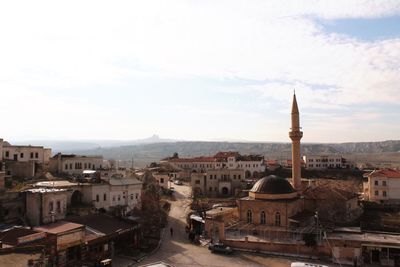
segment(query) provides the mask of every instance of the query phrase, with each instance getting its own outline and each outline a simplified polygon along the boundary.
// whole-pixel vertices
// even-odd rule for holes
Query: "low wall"
[[[310,247],[305,246],[303,242],[296,243],[259,242],[244,240],[231,240],[227,239],[223,241],[223,243],[234,248],[244,249],[256,251],[270,252],[273,253],[290,255],[294,256],[298,255],[303,257],[306,256],[322,258],[331,258],[332,252],[330,248],[324,243],[322,245]]]

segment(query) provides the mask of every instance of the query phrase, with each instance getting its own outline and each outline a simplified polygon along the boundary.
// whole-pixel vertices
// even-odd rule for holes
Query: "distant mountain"
[[[72,141],[50,140],[32,140],[11,142],[12,144],[19,145],[32,145],[43,146],[51,148],[53,153],[63,152],[64,153],[70,153],[78,151],[87,150],[91,150],[100,148],[104,148],[126,146],[155,143],[163,143],[176,142],[179,140],[167,139],[162,139],[157,135],[153,135],[147,138],[135,140],[84,140]]]
[[[77,153],[102,155],[106,158],[110,158],[129,161],[133,158],[136,162],[146,164],[170,156],[176,152],[182,157],[188,157],[206,155],[213,155],[219,151],[238,151],[243,154],[260,154],[270,158],[283,159],[290,158],[291,154],[291,143],[254,143],[232,142],[163,142],[157,143],[142,144],[114,147],[99,147],[94,149],[75,151]],[[306,143],[302,144],[302,154],[341,154],[345,155],[350,154],[372,154],[393,153],[400,155],[400,140],[391,140],[393,141],[352,143],[322,144]]]

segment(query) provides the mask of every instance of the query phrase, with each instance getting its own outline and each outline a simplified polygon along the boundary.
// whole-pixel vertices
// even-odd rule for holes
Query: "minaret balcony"
[[[301,131],[293,131],[289,132],[289,137],[292,139],[301,139],[303,136],[303,132]]]

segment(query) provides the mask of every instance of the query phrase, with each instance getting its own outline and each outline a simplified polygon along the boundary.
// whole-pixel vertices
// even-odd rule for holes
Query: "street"
[[[286,267],[290,265],[290,261],[286,259],[255,255],[246,253],[236,252],[232,255],[213,254],[208,250],[207,246],[195,245],[189,242],[185,231],[186,219],[186,214],[190,208],[189,206],[191,201],[190,196],[190,187],[183,185],[174,185],[176,201],[173,201],[171,207],[168,226],[165,229],[161,245],[159,250],[141,262],[133,266],[135,266],[152,263],[160,260],[177,267],[202,266],[218,266],[222,267],[229,266],[235,267],[254,266]],[[173,229],[173,236],[171,236],[170,231],[171,226]]]

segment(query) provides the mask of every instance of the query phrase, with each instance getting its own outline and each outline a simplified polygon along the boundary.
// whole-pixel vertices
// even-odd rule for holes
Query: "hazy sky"
[[[290,1],[220,0],[150,1],[80,1],[1,1],[0,10],[0,137],[9,140],[38,139],[135,139],[157,134],[164,138],[195,140],[226,140],[289,141],[291,95],[296,88],[305,142],[375,141],[400,138],[400,1],[337,0],[329,1],[296,0]]]

